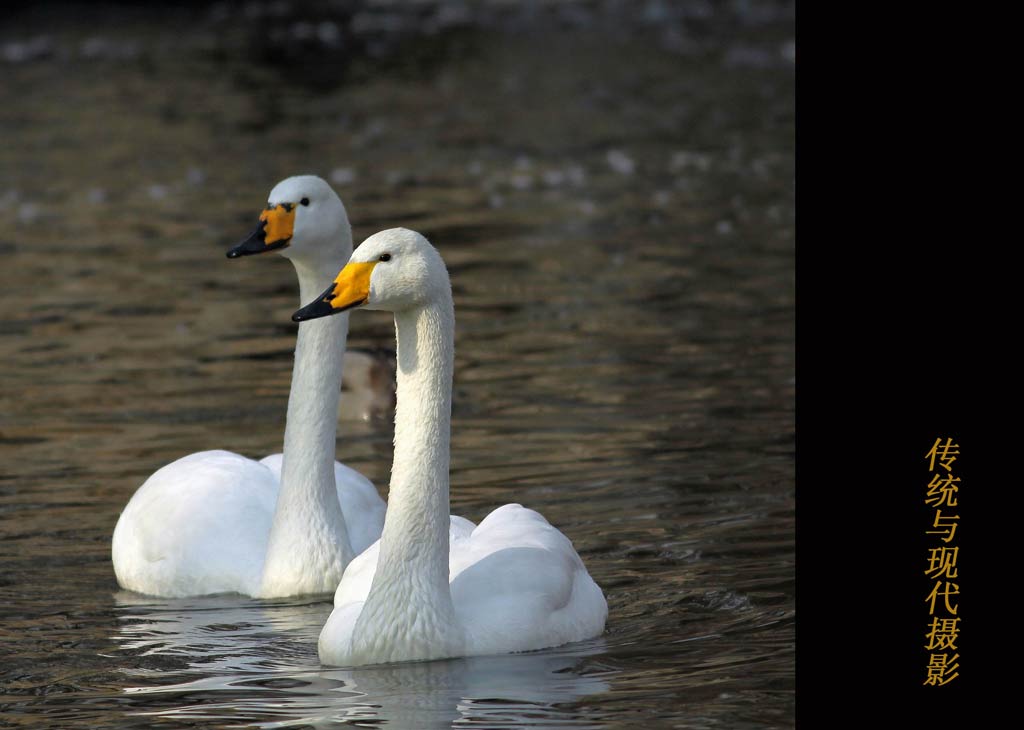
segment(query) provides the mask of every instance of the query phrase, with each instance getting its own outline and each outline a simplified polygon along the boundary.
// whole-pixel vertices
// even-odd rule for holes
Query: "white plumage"
[[[283,454],[275,454],[258,461],[222,449],[190,454],[156,471],[136,492],[121,515],[114,532],[113,549],[115,570],[120,587],[141,593],[170,597],[198,596],[220,593],[238,593],[254,597],[265,595],[262,586],[264,560],[280,487],[280,471]],[[354,470],[335,461],[337,497],[351,527],[347,532],[354,552],[363,552],[379,535],[383,521],[384,505],[371,482]],[[304,563],[298,555],[293,563],[296,584],[300,582]]]
[[[394,455],[389,503],[382,538],[351,562],[335,594],[335,607],[319,638],[320,661],[330,665],[354,665],[534,650],[590,638],[602,633],[608,612],[605,599],[568,539],[536,512],[513,503],[494,510],[478,525],[448,514],[450,419],[454,323],[452,296],[446,269],[437,251],[418,233],[395,228],[367,238],[326,292],[294,315],[299,320],[324,316],[356,306],[393,311],[396,323],[398,380]]]
[[[333,593],[348,562],[381,534],[385,504],[364,476],[334,460],[340,380],[348,327],[347,316],[336,321],[312,322],[299,326],[283,453],[269,456],[260,462],[226,451],[206,451],[188,455],[158,470],[136,491],[119,518],[112,540],[112,561],[121,587],[146,594],[174,597],[234,592],[256,597]],[[353,251],[347,212],[335,193],[321,178],[301,176],[282,181],[272,190],[261,228],[228,255],[278,250],[295,264],[302,301],[322,290]]]

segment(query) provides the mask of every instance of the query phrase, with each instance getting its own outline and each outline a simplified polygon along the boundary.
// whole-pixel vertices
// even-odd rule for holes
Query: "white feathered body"
[[[478,525],[449,515],[450,418],[454,351],[454,310],[447,271],[437,251],[420,235],[401,228],[377,234],[361,244],[335,283],[339,292],[356,291],[368,307],[394,311],[397,343],[397,386],[394,453],[387,512],[381,539],[350,563],[335,595],[335,607],[319,637],[320,660],[327,665],[358,665],[535,650],[595,637],[604,630],[608,603],[567,538],[535,511],[511,503],[495,510]],[[370,276],[368,286],[348,277]]]
[[[122,513],[113,535],[112,558],[118,582],[124,588],[146,594],[174,597],[234,592],[256,597],[333,593],[351,559],[381,535],[385,505],[370,481],[334,460],[340,385],[349,319],[347,315],[299,326],[282,454],[271,455],[260,462],[226,451],[204,451],[184,457],[158,470],[137,490]],[[309,175],[284,179],[271,191],[268,208],[293,216],[291,234],[282,252],[295,266],[302,301],[322,291],[352,250],[350,226],[343,203],[324,181]]]
[[[262,580],[267,545],[279,493],[282,454],[275,454],[258,461],[227,451],[215,450],[190,454],[158,470],[139,488],[124,509],[114,531],[112,546],[113,564],[118,583],[127,590],[168,597],[198,596],[219,593],[237,593],[257,597],[264,595]],[[345,517],[353,550],[362,552],[381,534],[385,507],[371,482],[354,470],[335,461],[336,494]],[[329,593],[334,587],[325,587],[324,575],[316,571],[295,572],[289,595]],[[295,566],[303,563],[296,555]]]
[[[601,590],[592,579],[568,538],[537,512],[512,503],[494,510],[479,525],[451,515],[449,562],[449,585],[458,629],[456,647],[446,656],[470,656],[536,650],[591,638],[602,633],[607,617],[607,603]],[[420,648],[430,649],[427,637],[438,634],[438,628],[425,622],[432,612],[404,601],[394,605],[408,607],[408,611],[397,611],[375,618],[372,624],[363,617],[360,631],[387,637],[387,647],[377,656],[359,656],[351,641],[376,572],[380,544],[378,540],[350,563],[335,594],[334,609],[320,636],[319,649],[322,662],[338,666],[406,660]]]

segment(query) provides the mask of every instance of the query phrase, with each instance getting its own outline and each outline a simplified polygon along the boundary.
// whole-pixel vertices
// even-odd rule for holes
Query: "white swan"
[[[321,633],[318,643],[320,660],[327,665],[353,665],[525,651],[591,638],[603,632],[608,604],[568,539],[536,512],[513,503],[496,509],[472,530],[448,531],[450,418],[453,359],[454,312],[449,277],[441,257],[424,237],[405,228],[378,232],[362,243],[326,292],[292,317],[299,322],[359,307],[394,311],[397,340],[397,404],[395,420],[395,453],[383,537],[349,565],[335,595],[335,607]]]
[[[153,595],[176,597],[231,592],[264,598],[333,592],[352,558],[380,536],[386,506],[366,477],[334,460],[342,360],[348,331],[347,316],[299,325],[283,452],[258,462],[227,451],[208,451],[188,455],[156,471],[134,494],[118,520],[112,539],[112,559],[118,583],[125,589]],[[344,205],[328,184],[316,176],[296,176],[276,184],[254,234],[227,253],[229,258],[276,249],[292,261],[298,277],[301,301],[307,301],[325,288],[352,252],[351,232]]]

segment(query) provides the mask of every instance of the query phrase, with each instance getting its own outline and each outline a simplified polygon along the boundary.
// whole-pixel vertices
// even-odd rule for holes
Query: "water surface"
[[[297,27],[295,16],[222,17],[214,6],[127,17],[119,25],[25,11],[2,29],[0,195],[6,215],[0,238],[0,621],[0,726],[110,727],[211,726],[320,727],[342,722],[365,727],[791,727],[794,723],[793,27],[776,5],[736,4],[743,12],[657,16],[646,22],[608,2],[601,14],[560,22],[503,18],[418,37],[339,24],[364,45],[290,45],[267,29]],[[290,263],[273,255],[228,261],[223,252],[250,229],[273,183],[302,171],[330,179],[348,207],[357,241],[384,227],[403,225],[426,233],[450,265],[457,324],[451,510],[476,521],[510,500],[539,510],[571,539],[610,602],[607,632],[595,641],[527,654],[350,670],[321,668],[314,644],[331,605],[319,600],[153,599],[119,591],[110,564],[110,537],[121,508],[149,473],[186,453],[220,447],[256,457],[280,450],[295,331],[288,317],[300,303]],[[367,475],[386,497],[392,433],[387,409],[348,393],[338,438],[338,457]],[[385,313],[355,313],[349,345],[369,350],[393,347],[393,326]]]

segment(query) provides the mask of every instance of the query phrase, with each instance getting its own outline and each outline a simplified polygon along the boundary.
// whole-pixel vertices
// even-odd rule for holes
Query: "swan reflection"
[[[602,677],[586,674],[587,658],[604,653],[604,643],[599,639],[538,652],[340,669],[320,667],[316,651],[317,636],[332,608],[328,602],[258,601],[232,596],[191,599],[157,599],[124,592],[115,595],[119,624],[114,640],[126,652],[139,658],[136,666],[124,670],[139,682],[125,691],[131,695],[131,712],[141,715],[186,719],[221,719],[267,727],[313,726],[326,727],[339,723],[421,729],[479,724],[488,726],[575,727],[584,722],[574,714],[570,705],[580,699],[609,689]]]

